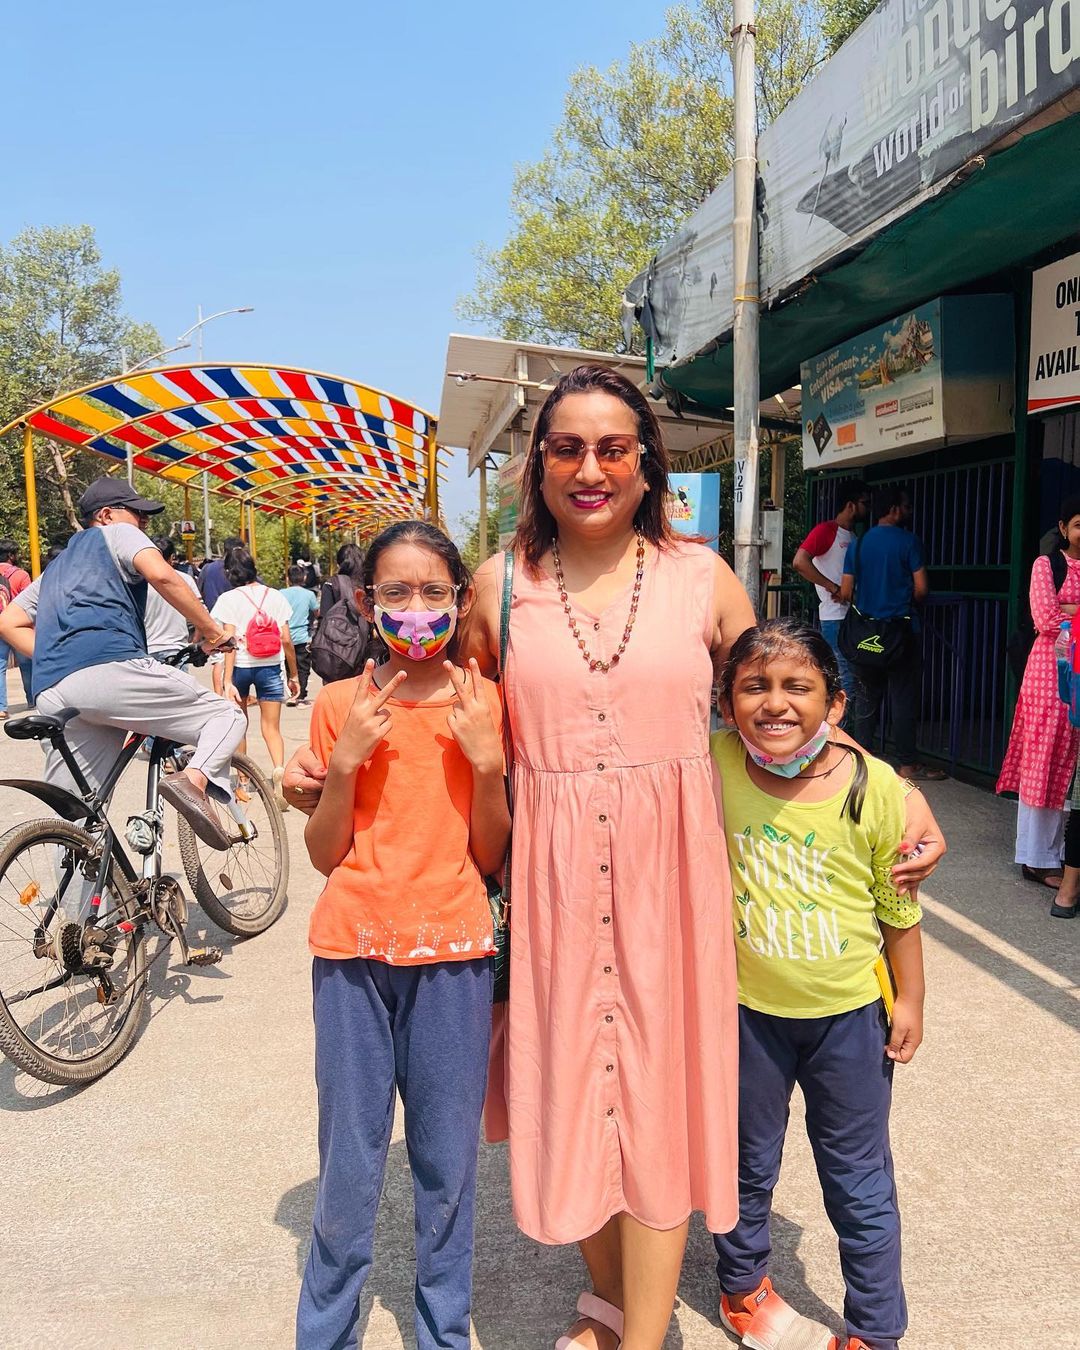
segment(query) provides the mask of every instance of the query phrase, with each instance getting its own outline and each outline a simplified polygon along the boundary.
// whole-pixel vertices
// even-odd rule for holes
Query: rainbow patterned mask
[[[457,607],[447,611],[428,611],[420,610],[388,611],[375,605],[374,612],[376,626],[391,653],[418,661],[433,658],[447,647],[456,629]]]

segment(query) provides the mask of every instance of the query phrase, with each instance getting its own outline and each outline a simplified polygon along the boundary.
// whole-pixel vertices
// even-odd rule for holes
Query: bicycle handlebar
[[[161,658],[163,665],[178,666],[186,662],[196,667],[200,667],[206,664],[209,656],[200,643],[193,643],[168,656]],[[234,639],[229,642],[218,647],[215,651],[222,652],[237,649]]]

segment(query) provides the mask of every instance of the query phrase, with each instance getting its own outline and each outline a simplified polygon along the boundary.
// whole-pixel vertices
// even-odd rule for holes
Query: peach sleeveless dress
[[[516,566],[505,685],[515,749],[511,985],[505,1048],[506,1100],[514,1213],[521,1230],[542,1243],[564,1243],[588,1237],[624,1210],[654,1229],[673,1228],[700,1209],[711,1231],[726,1232],[737,1222],[737,1014],[729,871],[708,739],[714,556],[703,546],[684,544],[647,560],[636,624],[624,657],[609,673],[590,672],[572,636],[552,578]],[[629,589],[598,616],[576,608],[577,622],[594,657],[608,657],[621,641],[630,603]]]

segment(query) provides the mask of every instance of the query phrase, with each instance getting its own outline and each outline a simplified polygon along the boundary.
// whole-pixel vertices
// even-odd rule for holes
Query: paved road
[[[81,1091],[45,1088],[0,1061],[0,1136],[6,1240],[0,1268],[0,1347],[49,1347],[93,1341],[116,1350],[285,1350],[289,1345],[299,1270],[305,1258],[317,1169],[306,925],[318,884],[303,852],[301,818],[287,815],[293,857],[289,907],[273,930],[250,943],[230,944],[221,966],[203,971],[154,966],[150,1019],[130,1056],[101,1083]],[[931,789],[953,848],[925,898],[929,998],[926,1045],[897,1079],[894,1128],[911,1321],[907,1350],[1016,1350],[1029,1344],[1080,1345],[1076,1242],[1078,1114],[1077,1044],[1080,924],[1048,920],[1045,898],[1008,864],[1012,809],[984,793],[947,783]],[[488,1350],[549,1347],[566,1322],[582,1278],[576,1251],[540,1248],[517,1235],[508,1214],[505,1151],[483,1148],[474,1344]],[[835,1326],[842,1299],[834,1239],[824,1217],[808,1149],[794,1118],[774,1217],[775,1279],[791,1303]],[[411,1192],[400,1127],[391,1149],[374,1274],[364,1304],[364,1346],[382,1350],[411,1345]],[[716,1322],[710,1239],[695,1222],[668,1347],[728,1345]],[[3,774],[34,773],[38,749],[0,737]],[[5,826],[37,813],[28,799],[0,789],[0,822]],[[305,738],[304,710],[285,711],[290,746]],[[134,772],[125,786],[134,810],[140,786]],[[197,910],[191,923],[222,943]]]

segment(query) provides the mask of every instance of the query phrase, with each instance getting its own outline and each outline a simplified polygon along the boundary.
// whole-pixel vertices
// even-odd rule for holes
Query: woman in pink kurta
[[[1076,765],[1080,733],[1069,725],[1067,707],[1058,697],[1054,646],[1064,620],[1074,618],[1080,599],[1080,558],[1064,554],[1068,571],[1059,593],[1055,586],[1049,557],[1041,556],[1033,564],[1030,585],[1030,609],[1037,634],[1024,673],[1007,750],[996,788],[997,792],[1016,792],[1019,796],[1015,861],[1025,867],[1025,874],[1054,885],[1059,882],[1064,802]],[[1075,518],[1080,543],[1080,513]],[[1063,522],[1068,532],[1070,518]]]

